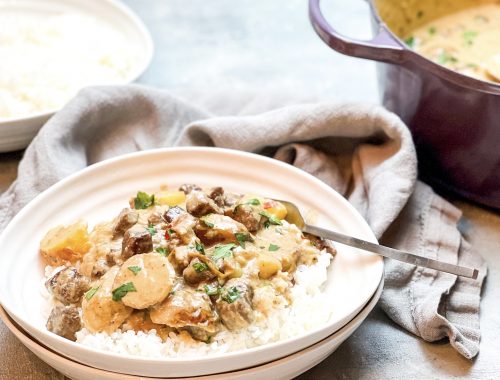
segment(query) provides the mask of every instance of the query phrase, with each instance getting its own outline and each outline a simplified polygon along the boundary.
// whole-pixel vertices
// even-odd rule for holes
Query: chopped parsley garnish
[[[476,31],[472,31],[468,30],[470,31],[466,31],[463,33],[463,37],[466,45],[473,45],[474,41],[478,34]]]
[[[245,242],[248,242],[253,241],[252,236],[251,238],[250,234],[244,233],[236,233],[234,234],[239,244],[242,248],[245,248]]]
[[[204,255],[205,253],[204,247],[202,243],[198,242],[196,242],[195,245],[195,250]]]
[[[153,227],[155,226],[151,224],[147,227],[146,228],[151,235],[157,234],[156,233],[157,231],[155,227]]]
[[[87,301],[91,299],[93,297],[100,287],[101,286],[97,286],[92,288],[85,293],[85,297]]]
[[[128,269],[133,273],[135,274],[133,275],[136,275],[143,269],[139,266],[130,266],[126,269]]]
[[[474,17],[476,21],[485,22],[485,23],[489,22],[489,19],[483,15],[479,15],[479,14]]]
[[[428,32],[431,36],[436,34],[437,30],[436,27],[432,26],[430,28],[429,26]]]
[[[258,213],[261,214],[259,215],[266,217],[268,224],[267,222],[267,226],[265,222],[264,225],[267,229],[269,226],[269,224],[278,225],[282,225],[282,223],[280,219],[273,215],[265,211],[262,211]]]
[[[404,42],[411,48],[413,48],[415,44],[415,40],[414,36],[409,36],[411,37],[406,38]]]
[[[467,62],[466,67],[475,69],[478,68],[478,65],[474,63],[468,63]]]
[[[261,204],[261,202],[256,198],[252,198],[254,199],[250,199],[243,204],[257,206]]]
[[[218,295],[220,291],[220,287],[215,285],[204,285],[204,289],[206,294],[210,296]]]
[[[139,191],[134,199],[134,208],[137,209],[146,209],[155,204],[154,194],[150,195],[144,192],[140,191]]]
[[[241,293],[239,289],[238,288],[233,286],[228,289],[225,290],[221,296],[222,300],[230,304],[234,302],[241,297]]]
[[[209,228],[214,228],[215,225],[212,223],[206,220],[206,218],[200,218],[201,221]]]
[[[209,269],[208,265],[205,263],[199,262],[193,263],[193,267],[196,272],[199,273],[203,272]]]
[[[443,64],[450,63],[448,62],[455,63],[459,60],[450,54],[444,51],[438,56],[438,63]]]
[[[211,343],[212,337],[213,336],[209,335],[206,340],[205,343],[207,344]]]
[[[275,251],[279,250],[280,248],[279,246],[274,244],[270,244],[268,248],[268,250],[272,252]]]
[[[112,297],[113,301],[120,301],[127,293],[131,292],[135,292],[137,291],[133,283],[132,282],[128,282],[128,283],[123,284],[117,288],[112,291]]]
[[[168,248],[160,247],[158,247],[154,250],[158,253],[159,253],[164,256],[168,256],[169,252],[170,253]]]
[[[230,244],[220,245],[215,247],[215,249],[214,253],[211,257],[212,260],[215,261],[231,256],[232,252],[232,251],[236,246],[236,245],[232,243],[228,243]]]

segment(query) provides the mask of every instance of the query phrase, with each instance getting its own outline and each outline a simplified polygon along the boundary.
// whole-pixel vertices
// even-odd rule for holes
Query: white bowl
[[[357,329],[377,303],[383,289],[383,278],[376,292],[372,298],[356,317],[337,332],[312,346],[286,357],[255,367],[243,370],[192,378],[199,380],[259,380],[263,379],[286,380],[296,377],[324,360],[330,355]],[[72,361],[49,350],[34,340],[17,326],[0,306],[0,317],[13,334],[32,352],[43,361],[70,378],[76,380],[136,380],[149,378],[114,373],[94,368]],[[181,380],[185,378],[163,378],[170,380]]]
[[[36,12],[51,13],[63,11],[73,11],[91,15],[106,23],[111,27],[127,37],[129,49],[136,52],[137,60],[129,75],[121,84],[132,83],[144,72],[151,62],[154,49],[152,39],[144,24],[132,10],[119,1],[115,0],[47,0],[42,1],[24,0],[9,1],[0,0],[0,5],[4,4],[11,8],[22,9],[28,12]],[[23,117],[7,118],[0,119],[0,152],[6,152],[25,148],[31,141],[43,124],[58,110],[53,109]]]
[[[318,210],[317,224],[375,242],[375,238],[366,222],[346,200],[318,179],[287,164],[254,154],[215,148],[171,148],[135,153],[98,163],[61,181],[34,199],[12,220],[0,237],[0,302],[11,317],[31,335],[44,344],[72,359],[91,366],[111,371],[146,376],[197,376],[251,367],[289,355],[316,343],[332,334],[352,319],[370,299],[379,285],[383,272],[383,261],[381,257],[345,246],[339,246],[338,253],[329,269],[325,292],[330,296],[332,315],[329,322],[297,337],[241,351],[193,358],[144,358],[95,350],[67,340],[47,331],[41,313],[43,302],[39,289],[43,277],[42,264],[38,251],[38,243],[51,226],[69,223],[84,216],[91,225],[114,216],[138,190],[153,191],[163,183],[175,185],[194,182],[204,186],[220,185],[234,191],[249,192],[293,201],[304,211]]]

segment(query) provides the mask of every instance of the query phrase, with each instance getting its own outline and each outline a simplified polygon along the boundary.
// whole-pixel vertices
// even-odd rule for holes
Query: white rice
[[[89,85],[122,83],[129,75],[136,60],[129,46],[125,36],[91,15],[68,12],[50,14],[41,12],[30,12],[0,3],[0,119],[5,118],[27,116],[34,113],[58,109],[82,88]]]
[[[324,305],[328,303],[328,298],[322,291],[322,287],[327,279],[327,270],[331,261],[331,255],[323,251],[319,256],[317,262],[311,266],[299,265],[294,275],[295,284],[291,290],[291,306],[284,302],[276,306],[268,316],[244,329],[237,332],[226,330],[221,331],[214,336],[209,344],[195,340],[186,332],[177,333],[171,332],[164,342],[154,330],[144,333],[131,330],[123,332],[117,331],[111,334],[103,333],[91,333],[85,329],[77,332],[77,342],[92,348],[122,354],[127,354],[145,357],[190,357],[241,350],[297,336],[325,323],[330,319],[331,313]],[[47,299],[48,306],[52,307],[52,297],[45,291],[44,295]],[[50,276],[57,268],[47,267],[46,272],[46,278]]]

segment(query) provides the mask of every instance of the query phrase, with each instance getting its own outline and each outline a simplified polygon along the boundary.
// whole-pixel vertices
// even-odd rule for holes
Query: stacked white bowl
[[[46,0],[42,1],[22,0],[0,0],[0,54],[2,58],[0,65],[0,153],[26,148],[43,124],[83,86],[132,83],[149,67],[154,51],[152,39],[144,24],[134,12],[118,0]]]
[[[318,179],[296,168],[278,161],[253,154],[216,148],[169,148],[126,155],[94,165],[61,181],[30,202],[11,222],[0,237],[0,302],[5,311],[1,310],[0,315],[12,332],[31,350],[44,361],[74,379],[134,379],[139,377],[172,378],[196,377],[203,379],[286,379],[296,376],[315,365],[332,353],[363,321],[379,299],[383,284],[383,261],[380,257],[345,246],[337,245],[338,252],[328,270],[328,278],[322,290],[332,302],[322,306],[331,310],[331,316],[328,322],[295,337],[248,349],[200,357],[168,358],[148,358],[96,350],[60,337],[46,330],[42,312],[45,300],[39,293],[40,284],[43,280],[43,266],[37,245],[49,227],[61,224],[66,224],[83,217],[91,223],[108,219],[119,211],[130,196],[139,190],[150,191],[165,183],[177,186],[182,183],[196,183],[202,186],[222,186],[232,191],[259,194],[264,196],[292,201],[303,210],[316,210],[316,224],[371,241],[376,240],[367,223],[345,199]]]

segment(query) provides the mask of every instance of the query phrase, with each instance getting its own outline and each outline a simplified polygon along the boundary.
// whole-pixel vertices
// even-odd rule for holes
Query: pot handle
[[[327,21],[322,14],[320,7],[320,0],[309,0],[309,17],[314,29],[321,39],[329,46],[340,53],[351,56],[392,63],[401,63],[404,59],[404,53],[408,50],[396,39],[395,39],[384,25],[379,23],[379,27],[377,35],[372,40],[360,40],[354,39],[344,36],[336,31]]]

